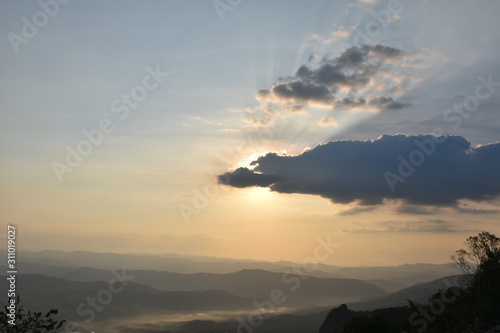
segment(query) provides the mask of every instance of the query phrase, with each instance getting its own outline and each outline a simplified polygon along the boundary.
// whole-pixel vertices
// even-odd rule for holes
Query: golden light
[[[238,163],[237,162],[236,168],[244,167],[245,168],[251,169],[255,168],[255,165],[251,165],[252,162],[256,160],[260,157],[264,156],[270,152],[260,152],[258,153],[253,153],[250,155],[244,160]]]
[[[273,195],[269,189],[268,188],[258,187],[252,187],[250,188],[244,189],[244,191],[243,195],[245,198],[245,200],[254,201],[259,201],[270,200]]]

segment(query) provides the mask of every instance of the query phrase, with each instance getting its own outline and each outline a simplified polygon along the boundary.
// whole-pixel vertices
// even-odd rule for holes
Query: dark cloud
[[[306,65],[301,65],[293,76],[282,79],[269,89],[263,89],[257,92],[257,99],[278,103],[301,102],[307,104],[321,104],[333,107],[341,107],[345,109],[355,108],[379,111],[385,109],[400,109],[410,105],[398,102],[391,97],[372,95],[362,96],[355,96],[362,90],[375,88],[393,90],[401,88],[401,83],[408,79],[405,73],[390,70],[389,66],[411,55],[401,50],[384,45],[374,45],[354,46],[344,51],[334,59],[322,59],[316,68]],[[349,97],[339,99],[338,94],[341,89],[343,96],[347,93]]]
[[[368,50],[369,46],[360,47],[356,46],[347,49],[340,54],[337,58],[333,60],[333,62],[349,67],[359,67],[366,59],[368,54]]]
[[[409,54],[399,49],[380,44],[370,45],[356,46],[349,48],[344,51],[336,58],[327,62],[334,65],[367,69],[374,69],[372,60],[375,59],[382,62],[389,62],[395,59],[402,58],[410,55]]]
[[[359,108],[372,109],[372,108],[377,110],[381,109],[392,110],[397,109],[401,109],[412,105],[409,103],[403,103],[394,101],[392,97],[377,96],[366,99],[358,97],[354,99],[346,97],[335,101],[335,107],[353,109]]]
[[[385,59],[389,59],[398,58],[405,55],[405,54],[402,50],[384,45],[378,44],[367,48],[368,52],[378,56],[381,58]]]
[[[226,173],[218,176],[219,183],[228,185],[239,188],[251,187],[253,186],[266,187],[272,184],[281,178],[281,176],[267,175],[256,173],[251,170],[247,168],[240,168],[235,171],[230,173]]]
[[[257,97],[260,98],[264,98],[270,96],[270,91],[267,89],[262,89],[257,92]]]
[[[368,105],[377,107],[387,109],[387,110],[400,109],[411,106],[411,104],[409,103],[403,103],[394,101],[392,97],[389,97],[380,96],[369,99],[368,100]]]
[[[437,137],[430,135],[409,136],[405,135],[385,135],[374,141],[336,141],[320,145],[297,156],[281,156],[275,153],[270,153],[252,162],[253,170],[241,168],[218,177],[220,181],[228,178],[227,185],[238,187],[263,186],[280,193],[297,193],[317,195],[339,203],[349,203],[358,200],[363,205],[378,205],[385,199],[398,199],[407,204],[441,206],[456,206],[459,199],[469,199],[475,201],[485,201],[500,195],[500,143],[496,143],[472,148],[470,143],[462,137],[456,136]]]
[[[280,99],[293,101],[316,102],[323,103],[327,104],[331,102],[332,98],[329,90],[325,86],[319,85],[313,83],[301,81],[292,81],[294,82],[281,83],[276,85],[272,87],[271,91],[273,95]]]
[[[321,85],[328,86],[331,90],[332,93],[336,92],[338,87],[347,87],[352,89],[364,87],[369,81],[369,77],[358,73],[353,73],[349,74],[345,73],[346,66],[338,64],[333,64],[327,63],[314,70],[305,65],[301,66],[298,70],[296,74],[300,79],[314,82]]]
[[[336,105],[337,107],[341,107],[354,108],[364,106],[367,104],[367,100],[363,98],[359,98],[359,97],[354,99],[345,97],[336,101]]]

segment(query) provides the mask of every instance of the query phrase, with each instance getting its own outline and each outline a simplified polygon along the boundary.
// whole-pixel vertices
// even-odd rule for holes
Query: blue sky
[[[474,147],[498,142],[500,89],[497,85],[471,112],[446,111],[465,102],[484,81],[500,82],[498,24],[499,3],[495,1],[254,1],[220,1],[231,9],[219,14],[213,1],[35,1],[1,2],[0,7],[0,29],[3,37],[0,49],[1,142],[0,147],[0,217],[3,222],[19,224],[21,244],[27,250],[53,249],[122,252],[174,252],[275,260],[284,259],[299,261],[308,256],[318,235],[333,233],[341,250],[338,258],[331,259],[333,264],[383,264],[422,261],[443,261],[470,234],[484,229],[499,233],[496,194],[471,202],[465,193],[455,205],[415,205],[400,198],[383,198],[384,203],[368,206],[359,201],[340,202],[299,190],[285,194],[263,187],[239,188],[217,184],[217,176],[246,166],[268,152],[293,156],[332,140],[375,140],[385,134],[425,135],[441,128],[443,134],[462,136]],[[348,76],[359,70],[360,78],[368,80],[366,86],[328,86],[330,99],[321,105],[293,90],[282,96],[279,89],[292,89],[292,82],[311,82],[296,74],[302,65],[319,75],[321,66],[328,63],[340,66],[342,53],[355,48],[365,53],[366,67],[338,67]],[[69,151],[87,139],[82,132],[95,130],[103,119],[109,119],[113,127],[71,171],[56,175],[54,162],[64,164]],[[112,103],[142,88],[145,77],[155,70],[167,74],[122,120]],[[44,17],[44,3],[54,11],[29,39],[23,33],[25,24]],[[423,251],[420,244],[436,238],[435,245]],[[493,153],[487,165],[495,165],[498,156]],[[12,43],[13,34],[28,42]],[[494,170],[489,185],[498,186]],[[367,256],[367,246],[380,248]],[[322,86],[319,79],[313,79],[314,87]]]

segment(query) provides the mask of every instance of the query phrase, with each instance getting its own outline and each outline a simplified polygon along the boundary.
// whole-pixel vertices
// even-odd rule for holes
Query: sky
[[[500,85],[499,1],[431,0],[340,0],[92,1],[44,0],[0,2],[0,136],[0,193],[1,247],[5,247],[7,224],[17,225],[17,250],[53,250],[129,253],[164,253],[303,262],[312,256],[323,239],[337,245],[321,263],[350,266],[392,265],[421,262],[446,263],[467,237],[484,230],[499,234],[500,171]]]

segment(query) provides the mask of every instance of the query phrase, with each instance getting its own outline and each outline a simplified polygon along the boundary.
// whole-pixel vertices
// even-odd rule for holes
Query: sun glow
[[[273,194],[268,188],[256,187],[253,187],[245,189],[245,195],[246,200],[255,201],[271,200],[270,199]]]
[[[241,168],[241,167],[250,169],[251,170],[255,168],[257,166],[255,165],[250,164],[255,161],[260,157],[264,156],[270,152],[260,152],[258,153],[253,153],[246,158],[245,160],[238,163],[237,162],[236,168]]]

